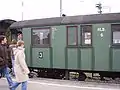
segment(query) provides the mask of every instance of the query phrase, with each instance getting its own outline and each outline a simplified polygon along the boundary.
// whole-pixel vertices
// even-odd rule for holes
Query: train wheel
[[[30,72],[29,77],[30,78],[37,78],[37,76],[38,76],[36,72]]]
[[[79,75],[78,80],[81,81],[86,81],[84,80],[88,77],[82,72],[79,72]]]

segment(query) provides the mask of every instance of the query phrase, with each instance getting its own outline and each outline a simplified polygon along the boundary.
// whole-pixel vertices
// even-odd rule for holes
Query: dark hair
[[[3,35],[0,35],[0,42],[1,44],[4,39],[5,38],[7,38]]]
[[[18,35],[22,34],[22,32],[20,31],[18,31],[17,34]]]

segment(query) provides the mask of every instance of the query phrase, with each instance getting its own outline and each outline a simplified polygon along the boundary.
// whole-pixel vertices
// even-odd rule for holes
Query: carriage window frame
[[[112,33],[111,38],[111,42],[112,46],[120,46],[120,43],[114,43],[113,38],[114,40],[114,32],[120,32],[120,24],[111,24],[111,35]],[[115,27],[116,29],[119,25],[119,28],[115,30]],[[120,42],[120,41],[119,40],[119,42]]]
[[[51,29],[52,31],[51,27],[45,27],[41,28],[31,28],[31,43],[32,47],[36,47],[49,48],[51,47],[51,37],[52,33]],[[46,30],[44,29],[48,30],[49,28],[49,36],[50,34],[49,39],[49,44],[34,44],[33,42],[33,38],[32,40],[33,36],[33,31],[36,30]]]
[[[80,33],[81,38],[80,41],[81,39],[80,43],[81,41],[81,46],[92,46],[92,30],[92,25],[82,25],[79,27],[81,28]],[[90,35],[90,41],[91,43],[89,44],[85,44],[85,37],[84,33],[90,33],[91,37]],[[91,29],[87,30],[82,28],[85,27],[86,27],[89,26]]]
[[[67,46],[78,46],[78,26],[66,26],[66,30],[67,28],[66,32],[67,36],[66,34],[67,42]],[[75,40],[76,44],[75,45],[69,44],[69,38],[68,34],[69,32],[69,28],[75,28],[77,30],[74,30],[76,39]]]

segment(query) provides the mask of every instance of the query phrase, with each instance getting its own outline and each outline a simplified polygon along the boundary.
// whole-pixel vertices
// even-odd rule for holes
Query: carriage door
[[[111,25],[112,35],[112,41],[111,54],[110,59],[111,57],[111,69],[114,71],[119,71],[120,73],[120,24],[113,24]]]
[[[94,65],[94,69],[100,71],[104,71],[109,70],[110,65],[109,54],[110,50],[111,38],[111,28],[109,27],[112,27],[108,24],[94,24],[93,27],[93,40],[94,54],[94,61],[95,61]]]
[[[31,49],[32,55],[32,67],[43,68],[49,68],[51,65],[50,57],[50,53],[51,47],[50,49],[51,43],[51,38],[50,40],[51,36],[51,32],[50,28],[35,28],[33,29],[32,30],[32,51]]]

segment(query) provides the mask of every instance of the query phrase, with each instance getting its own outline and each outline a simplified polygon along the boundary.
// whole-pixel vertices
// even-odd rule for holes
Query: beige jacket
[[[15,74],[16,82],[23,82],[28,80],[29,79],[28,75],[30,71],[29,70],[25,61],[25,57],[24,48],[20,47],[19,47],[14,51],[15,59],[14,66],[14,70]]]

